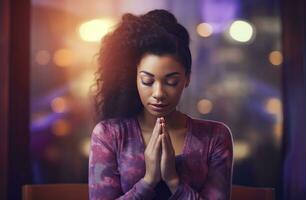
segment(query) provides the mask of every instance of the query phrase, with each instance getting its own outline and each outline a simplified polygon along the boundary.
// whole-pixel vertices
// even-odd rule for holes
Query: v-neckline
[[[183,148],[181,154],[175,155],[176,158],[180,157],[186,154],[186,150],[189,140],[189,139],[191,132],[191,119],[187,114],[183,114],[186,116],[187,124],[187,128],[186,135],[184,141]],[[144,139],[142,135],[141,127],[137,117],[136,115],[134,118],[137,129],[138,137],[142,145],[143,151],[145,151],[146,146],[144,140]]]

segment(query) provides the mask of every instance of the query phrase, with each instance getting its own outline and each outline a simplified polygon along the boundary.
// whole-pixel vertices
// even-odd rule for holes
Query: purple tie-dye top
[[[231,132],[224,124],[218,122],[191,118],[187,115],[187,133],[184,144],[183,150],[181,155],[176,156],[176,168],[180,179],[180,183],[173,195],[162,180],[155,188],[151,188],[143,179],[145,172],[145,166],[144,155],[145,145],[142,136],[140,126],[136,117],[127,119],[111,119],[103,121],[97,124],[93,131],[91,138],[91,145],[89,163],[89,194],[91,200],[128,199],[182,199],[186,200],[203,199],[217,200],[230,199],[231,183],[233,159],[233,146]]]

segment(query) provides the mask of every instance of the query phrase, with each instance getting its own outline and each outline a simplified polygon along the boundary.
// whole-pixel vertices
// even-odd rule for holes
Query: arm
[[[204,186],[200,192],[196,191],[187,184],[185,183],[180,183],[175,192],[170,199],[177,199],[200,200],[226,200],[230,199],[231,189],[232,174],[233,158],[233,147],[232,138],[230,130],[226,127],[222,125],[223,126],[218,127],[216,132],[217,136],[212,140],[210,145],[209,160],[209,170],[207,180]]]
[[[121,188],[120,175],[118,168],[116,156],[115,139],[111,134],[112,129],[108,127],[102,122],[94,128],[91,138],[91,144],[89,162],[89,192],[90,200],[97,200],[120,199],[149,199],[154,196],[154,192],[148,184],[142,179],[137,182],[129,191],[124,194]]]

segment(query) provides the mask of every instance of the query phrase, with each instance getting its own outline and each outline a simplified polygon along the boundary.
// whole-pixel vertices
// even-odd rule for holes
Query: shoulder
[[[219,121],[203,119],[193,118],[190,117],[190,118],[192,129],[193,134],[195,134],[199,136],[207,136],[211,138],[218,138],[228,140],[232,140],[232,134],[230,128],[224,123]]]
[[[118,118],[113,118],[109,119],[103,120],[96,124],[92,132],[92,136],[102,137],[116,137],[116,135],[120,133],[124,129],[128,128],[132,122],[133,118],[122,118],[124,119]]]

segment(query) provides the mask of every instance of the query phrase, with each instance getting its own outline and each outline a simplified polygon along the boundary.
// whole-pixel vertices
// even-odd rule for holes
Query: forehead
[[[155,75],[159,75],[161,76],[170,72],[179,72],[183,74],[186,71],[183,67],[173,56],[169,55],[160,55],[162,56],[151,54],[147,54],[141,59],[137,69],[138,72],[143,71],[145,71]]]

